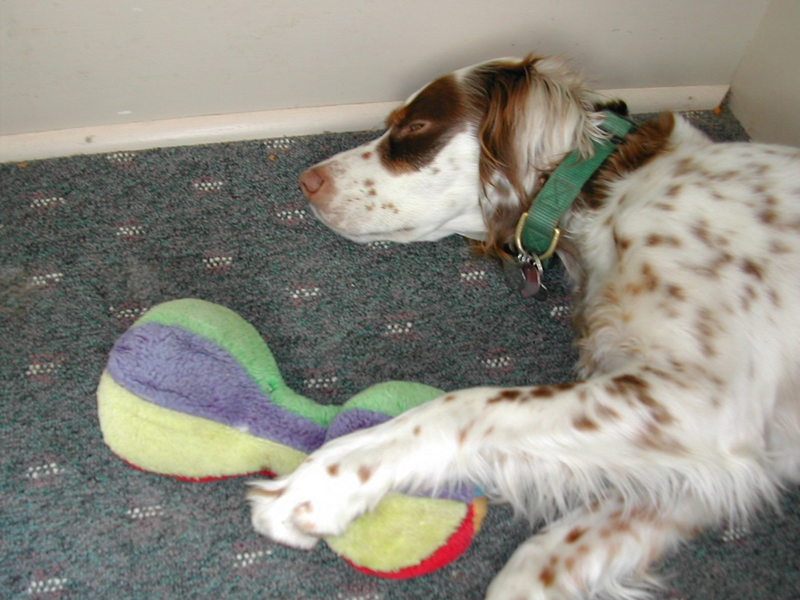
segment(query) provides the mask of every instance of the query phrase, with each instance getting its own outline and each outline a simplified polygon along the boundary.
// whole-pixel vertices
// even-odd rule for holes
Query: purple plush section
[[[180,328],[153,323],[147,323],[130,329],[120,337],[110,354],[107,370],[116,382],[139,397],[162,407],[215,421],[272,441],[309,453],[321,446],[326,436],[327,429],[273,404],[269,396],[263,393],[243,368],[225,351],[209,340]]]
[[[331,422],[328,429],[325,441],[340,437],[357,430],[371,427],[390,420],[391,417],[385,414],[364,409],[356,408],[338,414]]]

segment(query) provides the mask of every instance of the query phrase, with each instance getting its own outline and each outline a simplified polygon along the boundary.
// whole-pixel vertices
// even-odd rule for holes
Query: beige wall
[[[497,0],[336,0],[1,0],[0,5],[0,135],[252,111],[399,100],[436,74],[489,57],[526,54],[529,50],[572,55],[601,89],[728,84],[765,11],[769,0]]]
[[[795,145],[800,147],[800,49],[800,0],[772,0],[754,39],[733,79],[731,108],[754,140]]]

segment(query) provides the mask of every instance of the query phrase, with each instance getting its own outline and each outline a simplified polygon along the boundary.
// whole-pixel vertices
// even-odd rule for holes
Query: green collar
[[[561,218],[581,191],[582,187],[616,148],[624,142],[623,138],[633,126],[632,122],[606,110],[604,122],[599,127],[611,135],[609,139],[594,142],[594,155],[590,158],[582,161],[577,151],[573,151],[559,165],[533,200],[528,212],[523,214],[517,224],[515,237],[516,249],[520,255],[535,255],[543,262],[547,261],[555,251],[561,232],[557,225]]]

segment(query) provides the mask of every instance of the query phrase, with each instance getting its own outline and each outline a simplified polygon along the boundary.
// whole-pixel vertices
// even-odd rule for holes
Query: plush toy
[[[290,473],[313,451],[329,439],[382,422],[443,393],[438,389],[411,382],[385,382],[363,391],[340,406],[322,406],[294,392],[283,381],[273,355],[256,329],[228,308],[200,300],[184,299],[157,305],[142,316],[114,345],[97,391],[99,420],[105,441],[114,453],[136,468],[192,481],[205,481],[243,475],[264,474],[270,476]],[[422,575],[450,563],[464,551],[479,528],[486,510],[486,499],[465,487],[434,498],[391,493],[374,511],[359,518],[344,535],[325,539],[329,546],[359,571],[386,578],[401,579]]]

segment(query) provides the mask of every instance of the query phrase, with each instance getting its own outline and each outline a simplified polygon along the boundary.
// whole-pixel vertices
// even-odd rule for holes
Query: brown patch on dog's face
[[[431,163],[438,153],[454,135],[466,128],[466,111],[459,86],[451,74],[434,81],[422,90],[409,104],[392,112],[386,122],[389,133],[378,146],[378,151],[382,165],[391,172],[397,174],[416,171]]]

